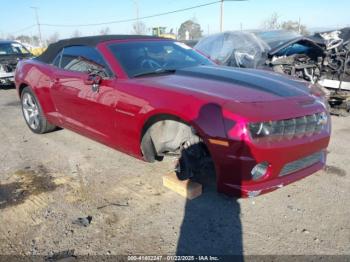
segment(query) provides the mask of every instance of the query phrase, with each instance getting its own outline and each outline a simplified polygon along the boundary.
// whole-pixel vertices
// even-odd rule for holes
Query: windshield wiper
[[[167,74],[171,74],[176,72],[176,69],[158,69],[154,71],[152,71],[144,72],[133,75],[133,77],[147,76],[156,75]]]

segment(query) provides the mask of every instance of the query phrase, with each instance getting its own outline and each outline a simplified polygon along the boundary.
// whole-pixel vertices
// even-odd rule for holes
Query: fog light
[[[265,161],[260,163],[255,166],[254,167],[251,172],[252,178],[253,180],[257,180],[263,176],[266,175],[269,165],[269,163]]]

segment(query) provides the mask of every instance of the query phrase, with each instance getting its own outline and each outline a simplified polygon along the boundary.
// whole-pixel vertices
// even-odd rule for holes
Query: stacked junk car
[[[350,28],[344,28],[339,30],[317,33],[311,36],[302,36],[294,32],[281,30],[265,31],[231,31],[217,34],[206,37],[200,40],[194,48],[203,53],[219,64],[229,66],[247,68],[256,68],[265,69],[299,78],[308,81],[322,92],[323,92],[330,106],[330,110],[332,114],[345,116],[349,115],[350,107]]]
[[[0,87],[3,85],[9,85],[13,84],[14,80],[14,76],[16,67],[18,62],[23,59],[27,59],[32,57],[32,55],[25,46],[15,41],[8,41],[0,40]]]

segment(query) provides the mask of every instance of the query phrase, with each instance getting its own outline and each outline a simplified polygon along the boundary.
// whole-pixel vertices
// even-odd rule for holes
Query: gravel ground
[[[134,254],[271,254],[320,254],[324,255],[339,254],[350,254],[350,175],[348,170],[350,150],[349,143],[350,122],[348,118],[333,117],[333,131],[326,170],[317,173],[305,179],[271,193],[251,199],[235,199],[216,193],[211,179],[203,180],[204,194],[196,200],[188,201],[162,186],[162,176],[171,170],[171,160],[154,164],[148,164],[111,149],[67,130],[61,130],[43,135],[36,135],[30,132],[22,117],[15,89],[2,89],[0,95],[0,254],[51,255],[61,252],[73,252],[77,255]],[[91,224],[87,220],[76,221],[80,217],[92,216]]]

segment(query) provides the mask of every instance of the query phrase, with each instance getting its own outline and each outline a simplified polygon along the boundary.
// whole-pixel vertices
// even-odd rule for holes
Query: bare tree
[[[20,35],[16,37],[16,41],[17,40],[23,43],[32,43],[32,37],[27,35]]]
[[[11,40],[15,40],[16,38],[14,35],[10,34],[8,34],[6,38],[6,39]]]
[[[292,31],[297,32],[303,35],[308,35],[309,33],[305,25],[300,24],[298,21],[294,21],[288,20],[290,21],[283,22],[281,26],[281,28],[288,31]]]
[[[262,27],[265,29],[269,30],[273,30],[280,29],[281,27],[281,23],[279,21],[280,16],[275,12],[271,14],[270,17],[263,21]]]
[[[73,32],[72,37],[80,37],[81,36],[81,32],[77,29]]]
[[[143,35],[147,33],[147,29],[145,24],[141,21],[138,21],[133,24],[133,33],[140,35]]]
[[[101,34],[99,35],[106,35],[110,34],[110,28],[108,27],[104,27],[106,28],[102,28],[99,33]]]
[[[59,34],[60,33],[56,32],[50,36],[47,40],[47,44],[49,44],[57,42],[59,39]]]

